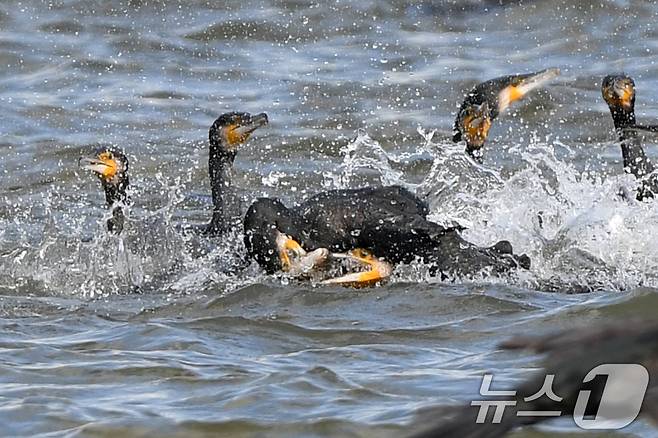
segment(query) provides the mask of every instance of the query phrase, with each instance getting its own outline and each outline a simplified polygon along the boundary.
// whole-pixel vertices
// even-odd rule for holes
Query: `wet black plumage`
[[[643,148],[641,139],[638,131],[658,132],[658,126],[637,125],[635,113],[635,83],[631,77],[621,74],[619,75],[609,75],[604,78],[602,84],[602,94],[609,107],[621,147],[624,170],[638,178],[639,186],[636,198],[642,200],[654,197],[658,192],[658,176],[655,172],[655,166],[647,156]]]
[[[427,220],[428,208],[426,204],[406,189],[399,186],[336,190],[321,193],[290,209],[276,199],[262,198],[253,203],[245,216],[245,245],[252,256],[269,272],[276,272],[282,268],[276,249],[274,230],[284,233],[296,240],[307,250],[326,248],[332,251],[344,251],[354,248],[364,248],[392,263],[408,263],[418,258],[433,265],[437,272],[444,276],[465,275],[474,275],[488,269],[493,274],[503,274],[519,266],[529,269],[530,261],[526,256],[513,256],[511,244],[503,240],[491,248],[481,248],[466,241],[459,234],[460,227],[447,228]]]

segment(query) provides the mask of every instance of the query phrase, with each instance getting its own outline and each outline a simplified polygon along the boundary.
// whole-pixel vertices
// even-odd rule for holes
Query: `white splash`
[[[636,202],[632,195],[624,197],[620,193],[634,193],[635,183],[633,177],[622,173],[606,178],[596,172],[583,173],[568,161],[558,158],[556,148],[568,157],[574,154],[569,146],[559,142],[542,142],[534,139],[525,145],[509,148],[508,153],[521,160],[522,166],[505,178],[498,171],[476,163],[464,153],[463,147],[449,141],[433,142],[434,132],[419,131],[425,141],[416,150],[430,152],[432,166],[424,181],[415,186],[406,182],[401,172],[392,169],[390,163],[400,162],[403,158],[387,152],[374,140],[362,132],[343,149],[345,155],[339,174],[325,175],[334,187],[349,187],[356,173],[364,168],[377,173],[376,177],[382,185],[400,184],[416,190],[417,194],[428,201],[431,210],[430,219],[440,223],[459,223],[468,228],[462,233],[467,240],[483,246],[489,246],[500,240],[509,240],[517,253],[527,253],[532,259],[531,273],[519,275],[519,281],[527,286],[542,288],[549,284],[556,288],[580,285],[584,288],[626,289],[642,286],[658,287],[658,242],[650,237],[658,234],[658,204],[654,202]]]

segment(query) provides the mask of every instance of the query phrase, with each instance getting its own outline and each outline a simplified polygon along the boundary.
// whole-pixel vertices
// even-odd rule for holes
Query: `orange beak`
[[[95,157],[81,157],[78,164],[80,168],[94,172],[100,177],[106,180],[112,179],[116,174],[118,170],[118,165],[109,152],[105,152]]]

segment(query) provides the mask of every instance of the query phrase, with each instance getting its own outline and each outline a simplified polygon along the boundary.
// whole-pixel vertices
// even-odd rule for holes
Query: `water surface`
[[[658,261],[656,203],[629,202],[617,196],[621,188],[633,190],[633,179],[624,175],[609,113],[600,95],[601,78],[622,70],[636,78],[638,118],[650,122],[658,119],[657,4],[646,1],[457,2],[453,1],[266,2],[36,1],[4,1],[0,6],[0,421],[5,436],[167,436],[400,436],[428,407],[457,405],[475,398],[483,372],[492,371],[501,386],[510,387],[538,367],[540,357],[499,351],[496,344],[515,334],[539,333],[636,315],[655,317]],[[235,183],[242,188],[245,206],[258,195],[278,196],[288,203],[328,188],[398,183],[428,198],[436,221],[456,221],[468,227],[464,237],[485,246],[504,238],[533,259],[533,268],[512,279],[445,282],[427,278],[425,266],[402,267],[387,286],[358,291],[324,287],[261,275],[256,265],[238,276],[226,272],[241,248],[240,235],[217,241],[181,236],[180,226],[207,222],[211,206],[207,176],[207,129],[220,113],[231,110],[268,113],[271,123],[238,152]],[[494,122],[483,166],[476,166],[448,139],[455,113],[464,93],[478,82],[500,75],[535,71],[559,66],[562,76]],[[122,147],[131,159],[132,206],[126,233],[120,238],[104,233],[104,198],[94,177],[77,169],[77,158],[102,144]],[[640,420],[623,432],[637,437],[657,433]],[[552,425],[545,434],[578,430],[566,420]],[[577,288],[597,290],[586,294],[564,293]],[[537,436],[535,431],[520,431],[517,436]]]

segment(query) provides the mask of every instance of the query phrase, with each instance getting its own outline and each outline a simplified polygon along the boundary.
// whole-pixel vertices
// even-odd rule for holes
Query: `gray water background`
[[[623,70],[637,80],[637,117],[646,122],[658,120],[657,3],[646,1],[543,1],[512,2],[392,1],[324,2],[280,1],[174,2],[66,1],[4,1],[0,5],[0,435],[15,436],[398,436],[420,421],[425,408],[463,404],[476,397],[483,372],[493,372],[500,387],[507,388],[529,375],[541,361],[537,356],[499,351],[497,344],[515,334],[541,333],[633,316],[655,317],[658,257],[656,203],[631,203],[616,196],[621,186],[632,191],[633,179],[622,174],[620,153],[600,90],[602,76]],[[442,282],[427,277],[423,266],[401,268],[387,286],[359,291],[325,287],[262,275],[255,266],[238,276],[224,273],[240,248],[239,235],[220,242],[181,236],[180,225],[207,222],[211,206],[207,178],[207,129],[220,113],[231,110],[267,112],[272,122],[238,152],[235,184],[242,188],[245,204],[259,195],[277,196],[289,203],[327,188],[398,182],[429,198],[436,221],[455,220],[469,227],[464,237],[483,246],[504,238],[533,258],[533,269],[512,279]],[[456,110],[465,92],[478,82],[500,75],[535,71],[558,66],[563,75],[495,121],[483,166],[475,166],[448,140]],[[104,233],[104,200],[97,180],[76,168],[77,158],[100,145],[120,146],[131,158],[132,207],[126,234],[119,239]],[[561,421],[543,432],[521,431],[518,436],[579,433],[571,421]],[[640,420],[622,433],[637,436],[656,435],[654,428]],[[565,294],[574,283],[598,290],[588,294]],[[557,283],[557,294],[540,286]],[[538,212],[544,216],[544,228],[537,228]]]

